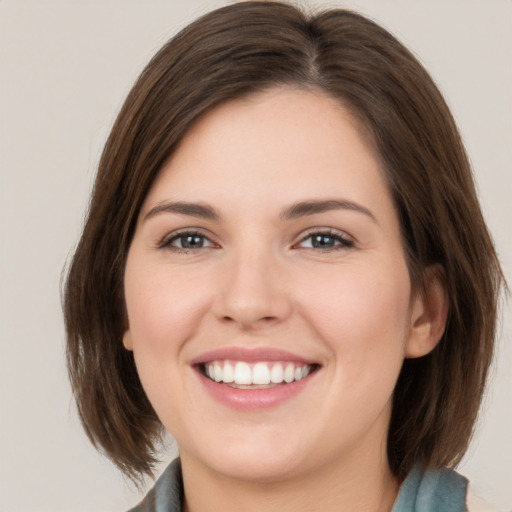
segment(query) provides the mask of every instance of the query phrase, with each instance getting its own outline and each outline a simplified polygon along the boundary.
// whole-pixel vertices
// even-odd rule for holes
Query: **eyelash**
[[[191,251],[213,247],[216,245],[203,233],[199,231],[183,231],[181,232],[175,233],[169,237],[164,238],[158,245],[158,248],[165,248],[176,252],[183,253],[187,253]],[[203,241],[206,240],[208,241],[210,245],[205,247],[203,246],[195,248],[191,248],[179,247],[172,245],[175,241],[182,239],[182,243],[185,238],[190,238],[192,237],[201,238]]]
[[[323,252],[333,251],[347,249],[354,247],[354,241],[340,233],[340,232],[329,229],[317,229],[310,232],[304,237],[301,240],[296,246],[304,242],[309,239],[312,239],[313,244],[313,237],[320,237],[332,239],[335,245],[327,247],[307,247],[307,249],[311,249],[313,250],[317,249]]]
[[[186,253],[197,250],[208,248],[215,248],[216,244],[209,239],[205,234],[199,231],[182,231],[165,238],[158,244],[158,248],[165,248],[180,253]],[[346,249],[354,247],[354,241],[344,236],[338,232],[330,229],[317,229],[309,233],[301,239],[299,243],[295,244],[292,248],[296,248],[309,239],[312,239],[311,246],[305,248],[313,250],[319,249],[319,251],[326,252]],[[208,241],[209,245],[194,248],[178,247],[173,245],[173,242],[180,240],[183,242],[185,238],[191,238],[193,237],[200,238],[204,245],[204,241]],[[326,238],[331,239],[334,245],[326,247],[314,247],[313,237]]]

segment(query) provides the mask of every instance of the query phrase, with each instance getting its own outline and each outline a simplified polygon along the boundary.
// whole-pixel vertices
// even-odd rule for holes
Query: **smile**
[[[252,348],[234,346],[218,349],[202,354],[189,362],[195,372],[201,385],[216,402],[240,412],[249,412],[276,407],[300,396],[315,385],[322,366],[319,362],[294,353],[269,347]]]
[[[241,389],[263,389],[302,380],[315,370],[317,365],[299,363],[297,362],[273,362],[262,361],[254,363],[249,363],[244,361],[216,360],[201,365],[202,374],[214,382],[227,384],[233,387]]]

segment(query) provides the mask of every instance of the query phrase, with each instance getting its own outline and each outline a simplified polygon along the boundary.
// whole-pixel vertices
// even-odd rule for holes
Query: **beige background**
[[[81,430],[70,397],[63,357],[64,340],[59,297],[59,281],[62,267],[78,237],[90,187],[103,142],[126,93],[148,59],[176,30],[206,11],[225,2],[213,0],[88,0],[0,0],[0,252],[0,346],[0,512],[123,511],[140,498],[109,462],[96,453]],[[444,92],[457,119],[472,160],[483,206],[509,279],[512,283],[512,57],[512,2],[508,0],[393,0],[347,0],[315,3],[319,5],[343,5],[362,11],[388,27],[420,57]],[[501,344],[491,391],[474,444],[460,471],[471,478],[479,492],[503,510],[512,510],[512,389],[511,303],[505,309]]]

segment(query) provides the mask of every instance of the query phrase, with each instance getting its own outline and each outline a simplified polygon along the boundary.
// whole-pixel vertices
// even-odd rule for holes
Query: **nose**
[[[231,323],[246,331],[257,331],[286,321],[292,310],[290,297],[286,285],[285,273],[274,257],[267,254],[253,254],[245,256],[241,255],[234,261],[229,262],[229,267],[223,277],[220,292],[216,297],[215,311],[217,318],[225,323]]]

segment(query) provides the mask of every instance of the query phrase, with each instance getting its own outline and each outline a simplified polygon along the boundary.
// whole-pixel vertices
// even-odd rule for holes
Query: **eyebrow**
[[[298,218],[339,209],[355,211],[364,214],[377,224],[377,220],[370,210],[359,204],[351,201],[330,199],[332,200],[309,200],[296,203],[285,209],[280,215],[281,219],[288,220],[292,220]],[[154,207],[144,216],[143,222],[161,213],[174,213],[211,220],[220,220],[220,214],[210,205],[203,203],[182,202],[163,202],[158,204]]]
[[[288,220],[329,211],[342,209],[345,210],[349,210],[361,213],[370,218],[374,223],[378,224],[377,219],[370,210],[363,206],[351,201],[330,199],[332,200],[314,200],[298,202],[283,211],[281,218]]]
[[[214,208],[206,204],[201,203],[181,202],[163,202],[158,204],[154,207],[144,216],[143,221],[145,221],[161,213],[174,213],[206,219],[213,220],[219,220],[220,216],[215,210]]]

